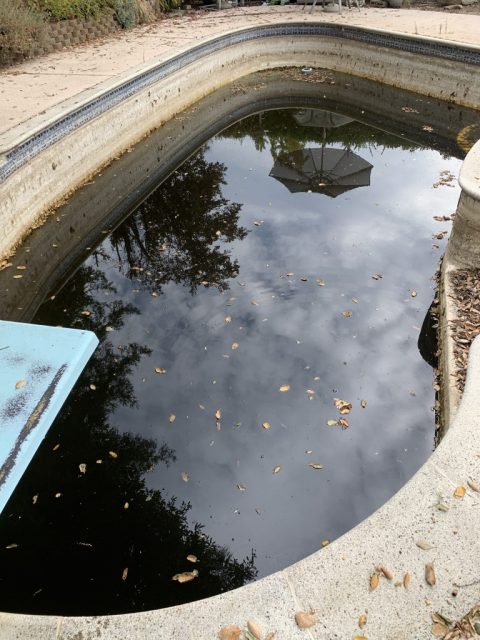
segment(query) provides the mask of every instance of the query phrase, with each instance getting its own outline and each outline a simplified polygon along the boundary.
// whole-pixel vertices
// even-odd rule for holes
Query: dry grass
[[[10,0],[7,2],[0,2],[0,65],[7,65],[19,61],[28,55],[32,48],[32,43],[42,47],[48,39],[47,26],[43,15],[33,9],[27,7],[17,0]]]

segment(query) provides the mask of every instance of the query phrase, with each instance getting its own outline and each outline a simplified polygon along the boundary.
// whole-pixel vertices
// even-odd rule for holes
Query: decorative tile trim
[[[147,71],[94,99],[63,117],[17,146],[6,154],[4,163],[0,168],[0,182],[4,181],[17,169],[27,163],[38,154],[70,133],[129,98],[185,66],[198,60],[203,57],[237,44],[262,38],[302,36],[331,37],[369,44],[399,51],[431,56],[441,60],[447,60],[480,66],[480,51],[461,46],[419,39],[408,36],[384,34],[354,27],[336,25],[325,23],[320,24],[288,23],[287,24],[267,25],[245,29],[232,34],[224,35],[197,46]]]

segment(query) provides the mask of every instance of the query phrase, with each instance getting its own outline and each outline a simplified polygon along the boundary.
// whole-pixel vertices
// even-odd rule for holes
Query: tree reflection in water
[[[155,191],[124,224],[112,233],[111,242],[117,253],[123,273],[135,278],[146,287],[160,291],[163,285],[172,282],[188,285],[193,293],[200,285],[206,286],[215,285],[221,290],[228,289],[228,280],[238,274],[238,261],[232,260],[227,250],[220,248],[219,242],[228,243],[246,238],[247,230],[237,225],[242,204],[229,202],[222,196],[221,187],[224,182],[225,165],[217,162],[213,163],[205,160],[205,149],[186,161],[181,168],[163,183],[162,188]]]
[[[110,329],[121,329],[128,317],[140,312],[134,305],[123,303],[112,283],[90,262],[82,266],[57,296],[43,305],[34,322],[93,330],[101,341],[99,346],[0,518],[0,606],[2,610],[73,615],[124,612],[167,606],[206,597],[239,587],[256,577],[255,554],[241,562],[203,533],[201,524],[188,524],[189,504],[147,488],[146,475],[158,465],[175,462],[175,451],[164,444],[135,435],[121,434],[109,420],[117,406],[136,406],[135,390],[130,378],[143,357],[151,352],[146,346],[132,342],[116,348],[108,338]],[[158,292],[167,282],[184,283],[193,292],[205,281],[226,290],[229,278],[236,276],[238,264],[216,243],[245,238],[247,231],[237,225],[241,204],[227,202],[221,195],[225,166],[207,162],[202,152],[190,160],[140,207],[110,238],[124,273]],[[172,575],[195,568],[185,558],[191,553],[199,558],[199,578],[183,585],[172,581]],[[112,259],[103,249],[93,256],[100,262]]]

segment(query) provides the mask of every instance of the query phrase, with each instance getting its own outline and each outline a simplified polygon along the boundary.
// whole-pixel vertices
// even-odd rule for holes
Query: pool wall
[[[431,457],[415,476],[375,513],[332,544],[284,570],[238,590],[186,605],[136,614],[79,618],[0,614],[0,637],[4,640],[124,640],[170,640],[214,640],[223,625],[237,624],[244,628],[248,620],[255,620],[266,632],[275,631],[277,640],[349,640],[358,634],[373,640],[426,640],[431,638],[431,616],[435,611],[454,619],[480,600],[478,569],[480,554],[480,495],[466,485],[469,479],[480,479],[480,337],[471,346],[466,388],[457,411],[452,413],[449,430]],[[0,245],[1,255],[9,254],[46,210],[150,130],[213,90],[250,72],[274,66],[305,65],[336,69],[473,107],[480,105],[478,49],[448,45],[447,53],[434,39],[400,37],[430,50],[431,56],[387,46],[386,37],[399,44],[397,35],[382,33],[382,45],[338,36],[276,35],[228,45],[223,51],[217,50],[143,89],[51,143],[40,137],[40,147],[30,146],[27,156],[14,155],[29,138],[27,127],[15,137],[2,137],[4,180],[0,188],[1,215],[5,232]],[[444,263],[445,272],[459,265],[478,266],[475,240],[470,235],[478,229],[479,201],[479,144],[467,156],[460,178],[462,194],[451,240]],[[299,630],[294,621],[295,611],[315,609],[319,622],[309,630]],[[381,577],[378,589],[369,589],[370,575],[382,564],[394,575],[393,581]],[[425,565],[429,562],[435,566],[436,582],[432,587],[425,581]],[[48,115],[50,123],[76,105],[72,100]],[[104,85],[84,98],[98,100],[109,87]],[[467,488],[464,499],[453,496],[458,485]],[[367,611],[366,629],[360,631],[357,620]],[[50,130],[45,120],[36,121],[37,132]],[[7,176],[4,169],[17,159],[20,165]],[[426,539],[433,547],[423,551],[415,542]],[[456,52],[458,61],[439,54]],[[379,32],[359,30],[374,38]],[[299,527],[308,526],[308,522],[298,522]]]
[[[352,74],[466,106],[480,105],[480,48],[441,42],[429,38],[327,24],[290,23],[256,27],[229,32],[222,36],[210,39],[171,58],[144,65],[114,80],[99,85],[0,136],[0,216],[3,223],[0,241],[0,258],[10,255],[34,226],[40,223],[47,212],[95,174],[101,168],[151,131],[206,95],[247,74],[267,68],[295,66],[313,66]]]

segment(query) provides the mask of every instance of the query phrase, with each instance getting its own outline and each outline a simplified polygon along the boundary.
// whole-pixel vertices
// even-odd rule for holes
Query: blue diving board
[[[0,513],[4,507],[75,383],[98,344],[98,340],[93,332],[87,331],[4,321],[0,321]]]

